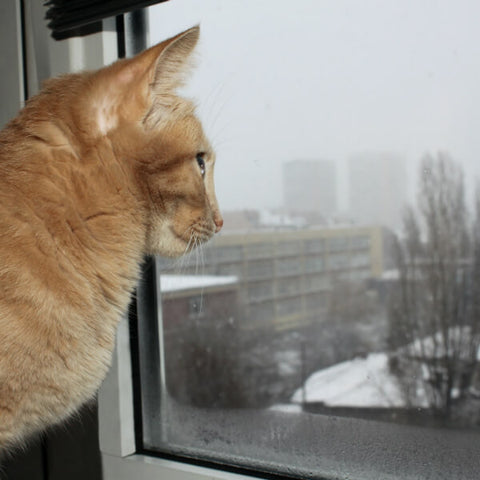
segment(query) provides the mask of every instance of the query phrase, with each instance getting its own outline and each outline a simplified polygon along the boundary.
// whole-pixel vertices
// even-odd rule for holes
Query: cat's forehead
[[[195,109],[196,111],[195,105],[191,100],[172,94],[155,94],[151,99],[151,106],[145,115],[142,121],[147,127],[151,129],[160,130],[170,125],[196,115]]]
[[[213,155],[212,147],[205,133],[201,122],[196,112],[195,104],[189,100],[181,99],[177,97],[179,101],[168,117],[157,123],[156,130],[165,132],[167,135],[171,135],[181,142],[186,144],[190,147],[199,151]]]

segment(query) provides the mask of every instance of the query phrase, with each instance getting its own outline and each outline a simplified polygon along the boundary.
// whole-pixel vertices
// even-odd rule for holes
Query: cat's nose
[[[221,229],[223,225],[224,222],[222,217],[220,214],[216,214],[214,218],[214,222],[216,226],[215,234],[216,233],[218,233]]]

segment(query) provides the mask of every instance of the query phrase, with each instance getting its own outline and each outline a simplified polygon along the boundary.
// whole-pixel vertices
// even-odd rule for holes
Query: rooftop
[[[235,276],[226,276],[204,275],[160,275],[160,284],[162,292],[174,292],[188,290],[202,289],[220,286],[231,285],[236,284],[239,279]]]

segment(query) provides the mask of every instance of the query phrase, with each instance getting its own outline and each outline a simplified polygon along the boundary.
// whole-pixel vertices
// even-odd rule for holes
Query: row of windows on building
[[[330,255],[334,252],[345,252],[368,249],[370,245],[370,238],[367,236],[359,236],[357,237],[338,237],[326,239],[320,239],[281,241],[266,241],[255,243],[250,243],[227,246],[218,246],[207,250],[206,253],[210,262],[231,262],[245,260],[272,258],[314,254],[319,254]],[[244,239],[248,241],[248,235],[238,235],[239,244]]]
[[[374,276],[375,271],[380,271],[384,252],[383,231],[379,228],[352,228],[296,232],[271,232],[220,236],[203,253],[204,264],[198,267],[196,254],[182,263],[181,272],[175,271],[176,267],[167,261],[162,262],[162,273],[173,272],[187,274],[223,276],[236,276],[238,311],[244,325],[250,325],[254,328],[263,325],[291,325],[305,324],[319,319],[327,307],[329,293],[339,281],[360,281]],[[194,298],[199,292],[189,292],[190,297]],[[208,309],[208,300],[204,299],[204,308]]]

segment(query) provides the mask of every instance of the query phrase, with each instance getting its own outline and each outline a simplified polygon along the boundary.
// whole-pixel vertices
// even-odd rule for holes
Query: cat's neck
[[[125,311],[132,291],[136,284],[145,247],[145,214],[132,166],[116,157],[109,138],[101,138],[81,148],[75,146],[65,137],[63,128],[42,118],[27,124],[29,134],[22,143],[21,149],[13,150],[18,143],[13,142],[11,148],[5,144],[0,150],[0,165],[5,165],[5,174],[0,177],[5,213],[2,223],[18,230],[18,243],[31,243],[32,233],[36,240],[36,245],[31,246],[31,252],[23,252],[21,261],[41,262],[37,268],[30,268],[33,276],[37,271],[39,276],[48,274],[52,282],[68,287],[63,290],[80,299],[86,284],[91,298],[82,307],[90,303],[92,317],[97,312],[112,310],[112,318],[118,319],[118,314]],[[15,123],[5,130],[12,136],[20,136],[23,132]]]

